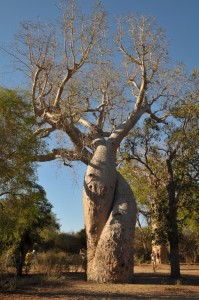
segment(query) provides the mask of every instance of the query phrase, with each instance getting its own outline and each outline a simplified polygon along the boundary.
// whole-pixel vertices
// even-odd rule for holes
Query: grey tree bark
[[[131,282],[133,274],[133,240],[136,217],[136,204],[132,190],[126,181],[116,170],[116,157],[115,152],[110,142],[106,142],[102,145],[98,146],[87,169],[84,182],[83,193],[84,214],[87,238],[87,278],[89,281],[104,282],[119,282],[126,283]]]

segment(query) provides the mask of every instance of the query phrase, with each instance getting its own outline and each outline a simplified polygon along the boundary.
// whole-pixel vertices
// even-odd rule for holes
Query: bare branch
[[[35,159],[37,160],[35,161],[42,162],[51,161],[53,160],[60,159],[66,163],[65,161],[67,160],[68,162],[75,161],[81,161],[85,163],[85,164],[89,164],[88,163],[91,158],[91,156],[92,154],[85,149],[81,152],[76,152],[72,150],[67,150],[63,148],[56,148],[58,149],[53,149],[53,150],[45,154],[41,155],[37,155]]]
[[[92,130],[95,128],[94,124],[93,124],[87,120],[82,118],[81,117],[78,121],[78,123],[82,124],[83,125]]]
[[[72,74],[72,71],[68,69],[66,74],[59,87],[55,98],[53,106],[55,107],[59,104],[60,98],[62,94],[64,87],[67,81],[71,78]]]
[[[14,58],[23,65],[29,70],[30,70],[30,66],[23,60],[19,58],[21,57],[19,57],[12,52],[11,52],[8,50],[1,46],[0,45],[0,49],[4,52],[10,56]]]
[[[133,57],[130,53],[127,52],[127,49],[126,51],[122,45],[121,44],[120,49],[130,60],[131,61],[140,66],[141,66],[141,62],[137,59]]]
[[[37,115],[37,107],[36,100],[37,98],[36,93],[37,83],[39,76],[40,72],[41,74],[42,69],[38,67],[35,73],[32,86],[32,102],[34,110],[35,115]]]
[[[49,128],[41,128],[37,129],[34,133],[35,136],[41,134],[42,132],[42,138],[45,138],[49,136],[50,134],[51,133],[56,130],[56,127],[53,127]]]
[[[169,113],[164,115],[160,117],[159,117],[153,113],[152,112],[150,107],[149,109],[148,107],[147,112],[152,119],[153,119],[158,123],[163,123],[167,125],[168,125],[168,121],[167,123],[165,120],[169,115]]]

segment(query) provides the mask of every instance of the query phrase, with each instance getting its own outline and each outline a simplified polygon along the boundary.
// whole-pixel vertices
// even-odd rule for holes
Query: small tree
[[[181,259],[183,262],[190,263],[198,263],[199,259],[199,240],[198,231],[194,231],[187,227],[186,229],[185,227],[182,233],[182,237],[180,241],[180,253]]]
[[[143,263],[151,260],[151,232],[150,228],[146,226],[141,226],[143,227],[136,227],[135,233],[134,246],[134,258],[136,263]]]
[[[3,247],[0,251],[5,251],[6,249],[13,252],[13,258],[16,264],[17,272],[18,276],[22,274],[22,269],[26,252],[31,249],[33,249],[33,246],[39,244],[41,241],[40,231],[46,227],[53,224],[54,227],[59,228],[57,223],[52,213],[51,212],[52,206],[46,198],[45,193],[41,186],[32,183],[30,187],[24,186],[23,190],[18,190],[18,194],[8,196],[0,200],[0,240]]]
[[[1,146],[0,151],[0,197],[13,194],[22,186],[26,180],[26,176],[30,178],[32,175],[34,178],[34,171],[33,158],[35,154],[35,150],[39,148],[39,141],[33,135],[35,119],[31,109],[31,104],[28,99],[27,94],[17,91],[0,88],[0,142]]]
[[[152,217],[155,223],[154,233],[155,239],[158,243],[169,241],[170,249],[171,276],[175,278],[180,277],[179,244],[181,230],[186,221],[192,214],[198,202],[196,195],[198,190],[198,135],[199,131],[198,122],[198,103],[197,96],[198,87],[191,84],[190,91],[184,98],[176,104],[169,107],[170,113],[170,117],[174,120],[161,128],[151,120],[147,120],[142,128],[138,128],[137,132],[128,139],[125,149],[124,158],[138,162],[132,166],[134,170],[139,170],[139,178],[145,178],[150,186],[150,201],[152,212]]]
[[[51,212],[52,206],[46,198],[45,192],[42,187],[36,184],[35,164],[33,162],[33,158],[39,150],[40,142],[34,137],[33,133],[35,121],[27,95],[24,93],[1,88],[0,91],[0,139],[1,146],[0,151],[0,241],[0,253],[11,247],[16,254],[18,263],[17,268],[18,275],[21,275],[24,257],[28,247],[32,247],[33,243],[39,241],[39,230],[44,227],[53,223],[53,216]],[[54,225],[58,226],[54,221]]]
[[[163,31],[157,27],[153,19],[131,17],[123,21],[119,22],[116,45],[118,68],[112,67],[115,62],[110,62],[115,56],[110,54],[105,37],[107,27],[105,20],[106,14],[99,4],[95,9],[92,15],[85,17],[77,7],[75,1],[66,1],[66,6],[62,7],[59,24],[52,24],[47,27],[39,22],[35,24],[28,22],[24,23],[18,38],[17,52],[15,54],[22,62],[31,79],[32,87],[31,95],[33,108],[38,121],[38,128],[34,133],[42,138],[54,137],[56,132],[61,133],[63,142],[43,155],[38,155],[36,159],[40,161],[49,161],[57,159],[61,159],[65,165],[71,166],[71,161],[81,161],[87,165],[83,188],[84,216],[87,239],[87,279],[99,282],[128,282],[132,279],[133,267],[133,236],[136,212],[136,206],[133,194],[126,180],[117,172],[116,165],[117,151],[123,139],[141,118],[144,114],[148,113],[152,119],[163,121],[161,113],[165,110],[153,112],[151,106],[161,104],[167,98],[175,99],[177,95],[181,76],[181,72],[179,67],[174,70],[169,69],[167,62],[168,58],[167,48]]]

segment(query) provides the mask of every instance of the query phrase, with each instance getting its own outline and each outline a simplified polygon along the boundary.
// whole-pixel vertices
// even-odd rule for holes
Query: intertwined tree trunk
[[[115,152],[110,142],[104,142],[104,144],[98,146],[88,167],[86,172],[83,191],[84,211],[87,239],[87,275],[89,280],[100,282],[121,282],[126,283],[131,281],[133,273],[133,238],[136,216],[136,205],[132,191],[128,184],[120,174],[116,170],[116,157]]]

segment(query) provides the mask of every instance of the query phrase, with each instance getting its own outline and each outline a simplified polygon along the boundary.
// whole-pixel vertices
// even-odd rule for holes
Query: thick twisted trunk
[[[87,279],[92,281],[101,282],[121,282],[126,283],[131,281],[133,273],[133,237],[135,225],[136,213],[136,205],[133,194],[128,184],[121,175],[117,172],[115,163],[116,159],[116,154],[110,143],[106,143],[98,147],[87,169],[85,177],[83,193],[85,222],[87,238]]]

